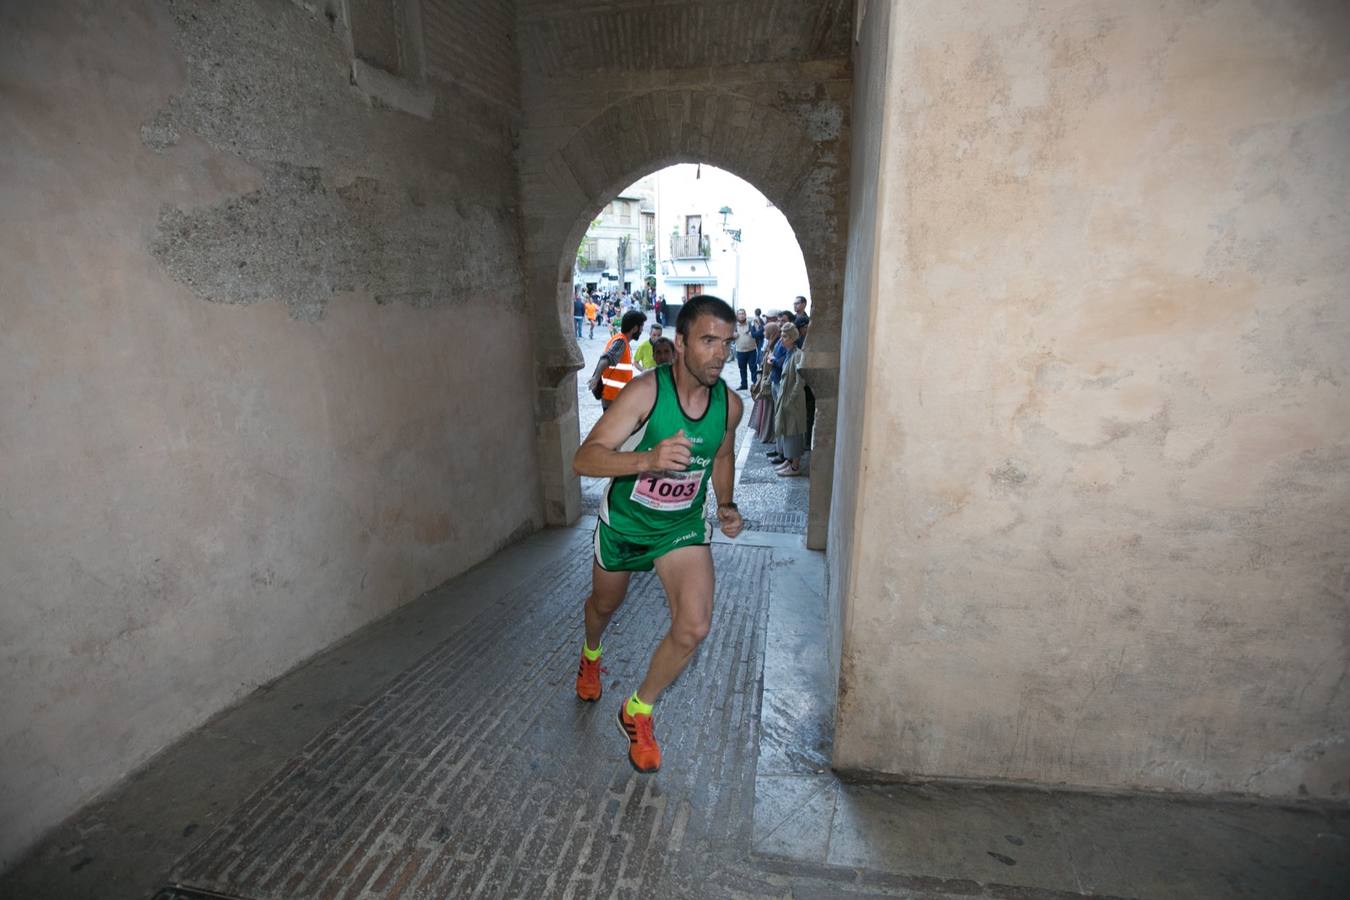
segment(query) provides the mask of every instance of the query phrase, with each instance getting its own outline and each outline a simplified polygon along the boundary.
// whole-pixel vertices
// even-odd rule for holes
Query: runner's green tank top
[[[720,378],[710,390],[709,402],[704,415],[696,419],[686,415],[679,402],[670,364],[656,368],[657,394],[650,416],[620,447],[620,451],[644,452],[682,429],[692,442],[689,468],[682,472],[656,472],[612,478],[603,495],[600,512],[600,519],[620,533],[634,536],[667,534],[676,529],[701,522],[714,457],[724,437],[727,415],[726,383]]]

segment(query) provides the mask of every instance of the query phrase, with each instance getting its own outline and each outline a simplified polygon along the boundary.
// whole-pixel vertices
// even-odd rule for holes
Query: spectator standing
[[[780,327],[777,339],[772,348],[769,358],[770,380],[775,411],[781,391],[781,382],[787,356],[787,350],[782,340],[782,335],[786,328],[791,327],[791,322],[782,321],[781,316],[791,315],[783,312],[780,316]],[[776,448],[768,453],[771,458],[779,455]]]
[[[781,330],[780,347],[785,349],[783,372],[781,377],[779,395],[775,404],[774,429],[777,436],[777,457],[774,461],[781,461],[775,471],[779,476],[792,477],[803,475],[800,464],[805,445],[807,423],[805,390],[806,386],[800,370],[804,354],[795,344],[801,335],[795,325],[788,325]]]
[[[748,390],[751,382],[758,380],[758,366],[756,360],[756,344],[745,309],[739,309],[736,314],[734,349],[736,353],[740,382],[737,390]],[[747,382],[747,369],[751,379]]]
[[[799,294],[794,301],[794,324],[800,332],[800,337],[797,342],[798,348],[804,348],[810,323],[810,317],[806,312],[807,299]],[[815,412],[815,395],[808,384],[805,389],[807,416],[807,424],[806,433],[808,446],[813,433]]]
[[[772,373],[772,359],[774,359],[774,349],[778,343],[779,324],[775,321],[769,321],[764,323],[764,343],[760,350],[760,357],[764,362],[760,367],[760,376],[759,381],[760,397],[764,397],[764,405],[760,413],[760,420],[755,423],[755,435],[764,444],[774,444],[774,383],[768,380]],[[778,447],[768,452],[769,457],[778,455]]]
[[[770,355],[770,376],[775,392],[775,400],[777,397],[786,361],[788,351],[784,344],[783,337],[786,333],[788,328],[796,328],[789,322],[781,325],[777,338]]]
[[[654,323],[650,326],[649,339],[639,344],[634,353],[634,364],[640,372],[650,370],[657,365],[653,355],[656,342],[662,338],[662,326]]]
[[[773,416],[774,412],[771,386],[768,377],[768,369],[760,369],[760,376],[750,390],[750,396],[753,402],[748,425],[758,440],[767,443],[771,441]]]
[[[585,304],[579,293],[574,296],[573,310],[575,331],[575,335],[578,340],[582,339],[583,323],[585,316]]]
[[[782,325],[775,319],[768,319],[764,328],[764,338],[760,350],[762,371],[767,371],[769,367],[763,360],[771,359],[772,353],[777,343]]]
[[[756,356],[755,361],[757,370],[762,361],[762,346],[764,338],[765,328],[765,323],[761,309],[756,308],[753,315],[749,319],[751,334],[755,341],[756,349]],[[758,377],[752,380],[758,381]]]
[[[810,322],[810,318],[806,311],[807,302],[805,297],[800,295],[795,298],[793,306],[793,323],[800,332],[800,338],[796,345],[800,348],[804,347]]]

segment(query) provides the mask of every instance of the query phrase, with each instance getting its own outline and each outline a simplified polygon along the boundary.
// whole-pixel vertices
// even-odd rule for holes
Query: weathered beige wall
[[[353,85],[338,23],[288,3],[91,3],[7,4],[0,16],[0,712],[0,869],[47,828],[188,729],[309,655],[471,565],[542,520],[534,454],[529,331],[521,297],[508,103],[435,83],[436,111],[429,121],[378,107]]]
[[[878,204],[881,227],[865,417],[848,419],[862,443],[835,761],[839,766],[897,773],[1282,796],[1346,797],[1350,772],[1350,390],[1350,6],[1332,3],[911,2],[895,3]]]
[[[849,597],[858,560],[855,541],[864,448],[862,439],[874,352],[884,352],[885,343],[876,341],[872,333],[877,301],[879,207],[884,209],[887,197],[878,195],[879,174],[882,163],[885,108],[890,88],[887,65],[892,24],[890,3],[875,3],[856,6],[852,109],[854,118],[849,176],[849,213],[841,324],[840,358],[843,362],[839,383],[837,436],[827,548],[829,642],[831,669],[838,674],[847,610],[844,598]]]

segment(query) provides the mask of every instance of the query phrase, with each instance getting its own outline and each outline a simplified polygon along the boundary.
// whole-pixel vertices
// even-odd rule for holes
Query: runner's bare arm
[[[739,396],[727,390],[728,405],[726,431],[713,461],[711,481],[718,505],[717,515],[721,529],[728,537],[737,537],[743,526],[742,517],[733,504],[735,469],[735,443],[736,431],[743,413],[743,404]]]
[[[660,470],[682,470],[688,467],[690,441],[682,434],[668,438],[647,452],[621,452],[617,449],[637,428],[654,406],[656,395],[656,375],[654,371],[638,376],[628,383],[600,418],[575,455],[573,465],[575,474],[590,477],[614,477]]]

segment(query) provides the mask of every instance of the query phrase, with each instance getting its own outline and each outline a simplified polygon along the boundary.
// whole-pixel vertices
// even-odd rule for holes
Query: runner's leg
[[[587,597],[584,607],[586,645],[595,650],[600,649],[603,633],[612,616],[625,598],[631,576],[631,572],[611,572],[603,569],[593,559],[593,585],[591,594]]]
[[[714,574],[710,548],[707,544],[681,547],[655,560],[655,569],[667,594],[671,615],[670,630],[654,652],[645,678],[636,693],[644,703],[652,704],[685,667],[695,651],[707,634],[711,623],[713,598]]]

